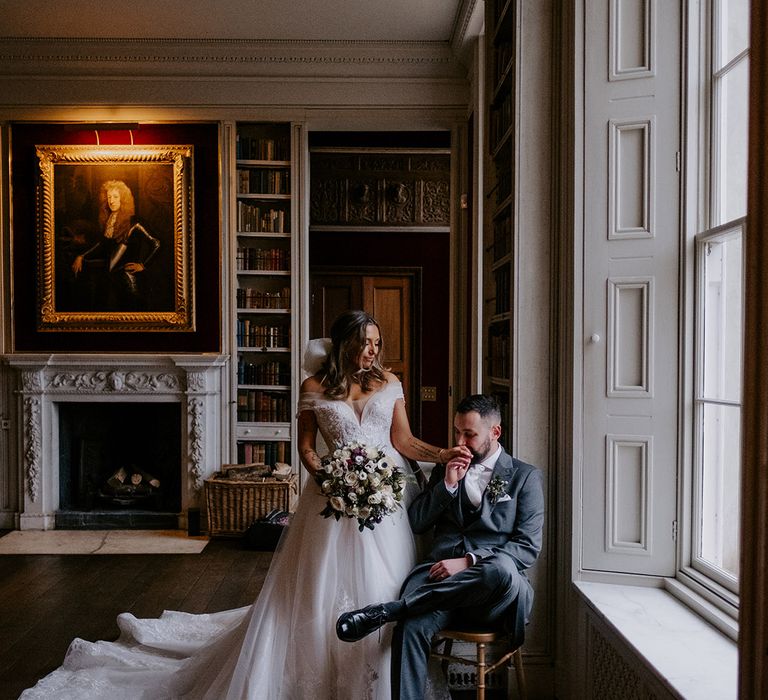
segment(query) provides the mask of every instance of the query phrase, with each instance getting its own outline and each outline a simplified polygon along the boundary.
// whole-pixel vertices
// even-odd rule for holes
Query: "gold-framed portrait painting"
[[[37,217],[38,238],[37,303],[37,331],[194,331],[195,327],[194,280],[193,145],[112,146],[35,145],[39,169]]]

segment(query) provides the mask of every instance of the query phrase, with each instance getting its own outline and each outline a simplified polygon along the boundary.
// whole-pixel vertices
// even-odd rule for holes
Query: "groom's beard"
[[[476,463],[481,462],[487,457],[488,457],[491,451],[491,440],[490,435],[483,444],[476,450],[470,450],[473,456],[472,463]]]

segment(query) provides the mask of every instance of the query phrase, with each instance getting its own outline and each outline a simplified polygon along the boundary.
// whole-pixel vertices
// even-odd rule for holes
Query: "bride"
[[[203,616],[167,610],[158,620],[140,620],[126,612],[117,617],[121,634],[116,642],[73,640],[61,666],[22,694],[20,700],[65,699],[154,700],[174,698],[216,700],[226,699],[291,700],[390,700],[389,639],[386,629],[352,646],[339,641],[333,629],[339,613],[398,596],[401,584],[415,562],[415,545],[404,507],[370,529],[360,532],[356,518],[321,518],[326,499],[311,482],[302,491],[293,519],[274,556],[259,597],[252,606]],[[463,447],[438,448],[416,439],[410,431],[400,381],[382,366],[382,341],[378,323],[363,311],[348,311],[337,318],[331,329],[331,343],[318,371],[303,382],[298,407],[298,445],[301,462],[313,476],[321,465],[317,435],[330,447],[354,440],[383,448],[404,472],[411,473],[404,457],[442,463],[465,453]]]

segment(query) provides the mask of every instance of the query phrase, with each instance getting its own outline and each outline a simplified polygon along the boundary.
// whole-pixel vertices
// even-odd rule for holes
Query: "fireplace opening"
[[[175,527],[181,507],[181,408],[178,403],[71,403],[59,403],[59,511],[56,516],[56,527],[168,527]]]

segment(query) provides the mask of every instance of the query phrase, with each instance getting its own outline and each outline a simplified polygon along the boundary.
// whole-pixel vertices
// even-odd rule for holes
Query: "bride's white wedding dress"
[[[121,636],[116,642],[73,640],[62,666],[22,694],[22,699],[87,700],[100,697],[112,700],[175,698],[289,700],[390,700],[390,625],[354,644],[338,641],[334,623],[341,612],[397,597],[402,583],[415,561],[414,539],[404,509],[386,518],[373,529],[360,532],[355,519],[319,517],[326,501],[311,482],[304,487],[291,524],[279,546],[258,599],[253,605],[235,610],[202,615],[166,611],[159,619],[140,620],[125,612],[117,618]],[[408,465],[390,444],[390,428],[395,401],[403,397],[400,382],[388,382],[361,406],[326,398],[320,393],[305,393],[300,396],[299,410],[314,410],[321,434],[327,445],[354,440],[383,447],[409,472]]]

